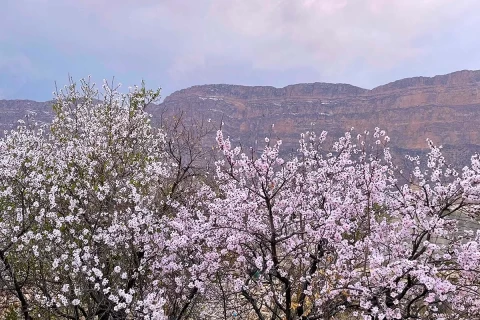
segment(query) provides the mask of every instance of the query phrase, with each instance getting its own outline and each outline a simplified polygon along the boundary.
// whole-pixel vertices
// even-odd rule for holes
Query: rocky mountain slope
[[[25,116],[28,116],[34,114],[34,119],[39,123],[49,122],[53,117],[53,111],[51,107],[51,102],[39,102],[28,100],[0,100],[0,136],[3,136],[5,130],[10,130],[18,124],[18,120],[28,121]]]
[[[369,90],[346,84],[312,83],[291,85],[283,88],[228,85],[208,85],[196,86],[176,92],[166,98],[160,107],[173,111],[184,110],[189,114],[198,117],[202,116],[219,122],[223,119],[225,130],[236,142],[241,141],[244,146],[253,146],[257,140],[260,148],[266,136],[282,138],[288,148],[296,149],[300,132],[313,130],[319,133],[324,130],[337,137],[352,127],[357,131],[372,130],[377,126],[385,130],[392,139],[392,147],[400,153],[416,153],[426,149],[426,138],[432,139],[434,143],[444,145],[448,158],[456,162],[463,162],[469,154],[480,151],[480,71],[461,71],[433,77],[417,77],[400,80]]]
[[[151,106],[149,110],[157,120],[167,109],[169,114],[183,110],[188,117],[210,119],[216,124],[224,123],[223,129],[234,141],[248,147],[262,148],[264,137],[281,138],[284,142],[285,150],[296,150],[300,132],[313,130],[317,132],[328,131],[329,135],[338,137],[353,126],[357,131],[372,130],[377,126],[385,130],[392,139],[391,145],[397,152],[414,154],[426,150],[426,138],[432,139],[435,143],[444,145],[448,158],[455,162],[463,163],[471,153],[480,151],[480,71],[460,71],[449,74],[432,77],[417,77],[400,80],[369,90],[346,84],[314,83],[292,85],[282,88],[264,86],[214,85],[200,85],[177,91],[164,99],[163,103]],[[52,115],[49,102],[42,103],[23,100],[0,100],[0,132],[11,127],[17,119],[32,111],[36,112],[38,121],[48,121]]]

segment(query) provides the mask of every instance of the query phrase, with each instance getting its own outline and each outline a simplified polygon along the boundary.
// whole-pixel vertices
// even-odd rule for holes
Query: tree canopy
[[[72,83],[57,94],[54,106],[55,119],[47,126],[37,126],[30,118],[0,138],[0,276],[1,316],[10,319],[259,319],[263,320],[366,319],[469,319],[480,317],[480,234],[478,227],[480,198],[480,157],[473,154],[470,165],[459,170],[447,165],[439,147],[428,142],[430,151],[425,159],[409,158],[414,168],[412,172],[404,172],[394,165],[388,146],[389,137],[379,128],[356,135],[352,129],[329,146],[325,141],[327,132],[301,134],[297,156],[285,158],[281,155],[281,140],[271,141],[266,137],[263,152],[247,154],[217,130],[217,154],[209,154],[203,140],[213,128],[210,123],[200,121],[194,126],[187,124],[181,115],[156,127],[145,109],[161,92],[135,86],[126,95],[105,84],[101,93],[86,80],[79,84]]]

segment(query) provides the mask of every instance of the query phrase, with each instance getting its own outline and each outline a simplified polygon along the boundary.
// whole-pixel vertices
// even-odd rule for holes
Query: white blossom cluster
[[[330,147],[325,144],[327,132],[302,134],[297,157],[285,159],[280,156],[281,141],[265,140],[266,146],[260,155],[246,155],[218,130],[217,139],[221,157],[214,165],[215,172],[201,177],[191,173],[192,180],[182,180],[190,171],[181,167],[181,157],[173,157],[175,139],[153,126],[144,108],[159,94],[141,87],[132,89],[125,96],[105,84],[103,98],[88,82],[82,82],[79,90],[74,83],[59,93],[54,108],[56,116],[51,125],[39,128],[25,122],[0,139],[0,292],[13,300],[18,316],[27,319],[177,319],[361,319],[472,319],[480,318],[480,234],[478,230],[480,190],[480,157],[473,155],[470,166],[457,171],[447,166],[440,149],[429,142],[430,151],[424,164],[419,158],[410,158],[415,167],[410,176],[406,176],[395,166],[387,144],[390,138],[380,129],[358,135],[348,132]]]

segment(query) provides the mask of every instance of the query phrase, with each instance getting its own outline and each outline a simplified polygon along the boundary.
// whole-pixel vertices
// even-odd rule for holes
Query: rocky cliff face
[[[397,152],[414,154],[426,150],[426,138],[432,139],[435,143],[444,145],[448,157],[455,162],[464,163],[472,152],[480,152],[480,71],[461,71],[433,77],[417,77],[400,80],[369,90],[346,84],[312,83],[291,85],[283,88],[263,86],[256,87],[233,85],[208,85],[196,86],[178,91],[165,98],[163,104],[151,106],[149,110],[157,120],[166,108],[170,112],[184,111],[188,117],[212,119],[213,123],[219,124],[223,121],[223,129],[234,141],[246,147],[262,148],[264,137],[281,138],[284,142],[285,150],[289,151],[296,150],[300,133],[313,130],[317,132],[328,131],[330,136],[337,137],[352,127],[357,131],[372,130],[377,126],[386,130],[392,139],[391,145]],[[47,121],[52,117],[51,104],[22,100],[0,100],[0,133],[12,127],[16,120],[33,111],[37,113],[36,118],[40,121]],[[215,144],[213,136],[210,144]]]
[[[167,97],[159,107],[174,111],[183,110],[192,117],[204,117],[219,122],[223,119],[225,131],[236,141],[241,141],[244,146],[253,146],[257,140],[261,148],[263,139],[267,136],[281,138],[285,143],[287,148],[295,149],[301,132],[312,130],[319,132],[326,130],[331,135],[338,136],[353,127],[358,131],[372,130],[377,126],[386,130],[392,139],[392,145],[397,151],[415,153],[426,149],[426,138],[432,139],[434,143],[444,145],[449,157],[457,162],[462,160],[467,154],[480,151],[480,71],[461,71],[433,77],[417,77],[400,80],[369,90],[345,84],[312,83],[291,85],[283,88],[263,87],[253,87],[233,85],[210,85],[196,86],[178,91]]]

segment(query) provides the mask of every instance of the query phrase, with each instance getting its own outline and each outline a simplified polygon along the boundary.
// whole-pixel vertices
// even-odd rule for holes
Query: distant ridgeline
[[[449,74],[432,77],[417,77],[400,80],[369,90],[346,84],[312,83],[291,85],[283,88],[262,86],[216,85],[202,85],[180,90],[166,97],[161,104],[150,106],[148,110],[153,116],[155,122],[183,111],[187,119],[210,119],[218,128],[223,121],[222,128],[234,144],[240,144],[246,149],[263,149],[265,137],[283,139],[283,152],[293,152],[297,149],[300,133],[313,130],[319,134],[325,129],[331,138],[337,138],[354,127],[356,132],[371,131],[376,127],[386,130],[391,139],[390,146],[395,154],[402,156],[406,154],[414,155],[424,153],[427,149],[426,139],[430,138],[435,144],[444,145],[444,153],[447,160],[458,165],[464,165],[472,153],[480,152],[480,71],[460,71]],[[16,121],[29,112],[35,112],[37,121],[48,122],[52,117],[51,102],[37,102],[25,100],[0,100],[0,126],[2,136],[4,130],[12,128]],[[209,147],[215,145],[215,138],[213,134],[204,144]]]

